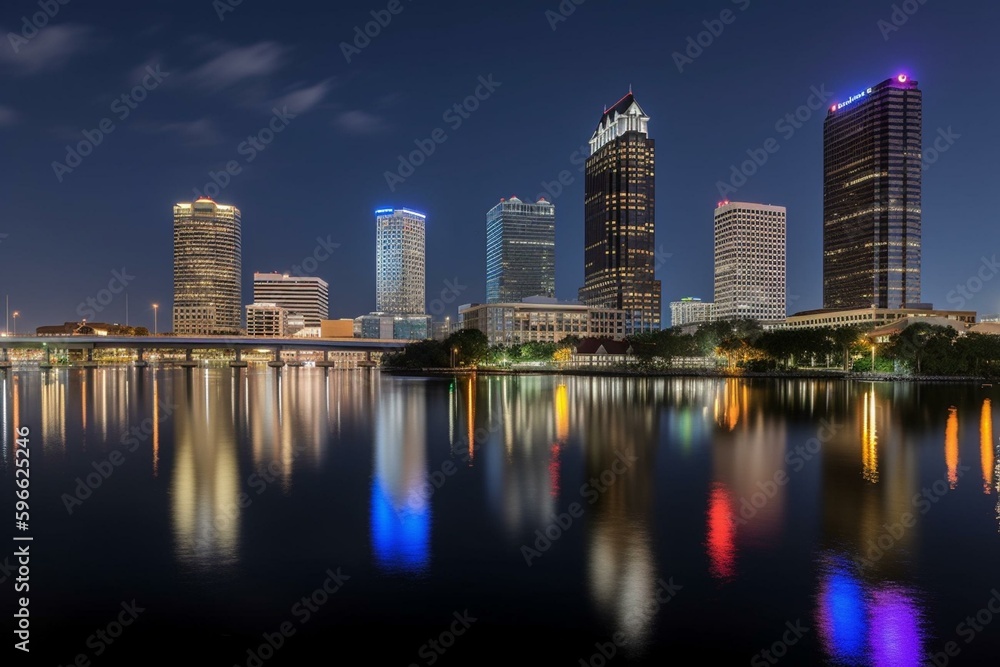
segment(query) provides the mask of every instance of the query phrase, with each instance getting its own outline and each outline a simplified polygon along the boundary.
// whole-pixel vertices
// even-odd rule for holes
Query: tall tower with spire
[[[655,279],[656,259],[655,230],[655,141],[648,136],[649,118],[638,104],[631,91],[604,113],[590,141],[591,155],[586,164],[585,199],[585,282],[579,294],[582,304],[624,310],[626,314],[626,330],[628,334],[659,330],[661,326],[661,282]]]

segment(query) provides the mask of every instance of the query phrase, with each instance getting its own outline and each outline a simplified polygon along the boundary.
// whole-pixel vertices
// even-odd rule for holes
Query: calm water
[[[986,610],[1000,583],[997,433],[992,432],[1000,395],[976,386],[863,384],[834,382],[550,377],[418,379],[315,369],[255,370],[236,376],[227,369],[17,372],[1,377],[5,507],[13,511],[14,428],[31,428],[32,648],[55,664],[69,664],[81,653],[100,665],[159,656],[216,665],[307,664],[310,653],[344,665],[363,655],[375,665],[602,664],[595,643],[614,653],[608,664],[692,664],[690,655],[719,664],[815,664],[899,666],[930,664],[995,664],[1000,650],[1000,615]],[[142,610],[111,644],[95,638],[133,599]],[[260,664],[252,655],[284,623],[289,635],[275,654],[265,644]],[[12,576],[2,583],[5,617],[13,605]],[[193,641],[212,647],[207,653],[192,653]]]

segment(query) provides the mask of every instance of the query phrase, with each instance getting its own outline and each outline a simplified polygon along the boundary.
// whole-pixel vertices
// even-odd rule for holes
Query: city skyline
[[[976,291],[964,289],[985,258],[978,239],[989,232],[991,217],[981,193],[989,184],[988,148],[998,131],[986,118],[993,92],[950,57],[963,16],[928,6],[887,40],[877,25],[886,9],[855,1],[838,9],[821,7],[812,19],[856,40],[854,48],[833,54],[794,29],[800,19],[783,5],[750,7],[701,55],[678,72],[674,58],[711,18],[704,8],[645,6],[651,25],[638,27],[631,39],[648,56],[625,68],[585,53],[557,79],[532,80],[530,59],[517,58],[501,69],[507,46],[497,43],[452,74],[418,91],[406,85],[383,91],[362,76],[385,62],[403,62],[404,73],[438,62],[443,54],[424,53],[420,67],[397,56],[408,49],[413,31],[450,30],[416,11],[402,14],[410,29],[379,40],[341,67],[304,67],[296,78],[289,68],[320,46],[307,28],[295,53],[287,48],[293,33],[279,12],[245,5],[205,31],[220,40],[214,53],[260,52],[262,69],[219,81],[249,104],[234,110],[230,96],[203,94],[196,109],[176,91],[209,85],[214,55],[172,48],[180,23],[166,16],[108,14],[91,27],[92,39],[80,39],[78,60],[42,63],[41,52],[20,64],[4,60],[0,73],[26,92],[23,98],[0,100],[10,112],[0,130],[9,141],[10,162],[23,172],[3,180],[10,219],[0,230],[0,281],[23,330],[76,317],[79,305],[105,288],[114,271],[128,270],[132,323],[152,325],[152,303],[159,303],[162,330],[171,288],[171,260],[154,252],[170,240],[163,202],[183,201],[208,182],[227,182],[217,199],[235,202],[245,211],[245,264],[292,271],[317,254],[331,257],[311,269],[333,285],[358,285],[330,304],[333,318],[369,311],[375,278],[363,263],[373,232],[363,224],[374,205],[403,200],[434,215],[428,248],[428,291],[432,299],[449,281],[468,286],[468,302],[486,293],[480,258],[452,251],[453,238],[482,248],[486,230],[469,227],[469,220],[508,192],[543,194],[561,210],[557,241],[562,257],[582,254],[582,141],[604,104],[632,83],[664,144],[658,165],[661,206],[657,219],[657,239],[663,258],[664,304],[685,294],[711,294],[711,221],[702,211],[719,199],[716,186],[772,136],[781,146],[731,198],[784,202],[802,224],[789,231],[789,313],[822,307],[822,277],[815,269],[822,247],[822,112],[807,113],[814,87],[826,108],[891,75],[905,70],[928,91],[924,104],[923,300],[942,307],[1000,311],[1000,284],[988,282]],[[613,10],[589,2],[554,31],[541,10],[535,17],[542,50],[598,35]],[[382,177],[440,125],[449,137],[393,192]],[[275,123],[272,101],[296,100],[295,116],[250,163],[240,149],[247,135]],[[72,172],[57,180],[51,168],[107,115],[117,126]],[[501,86],[457,129],[441,121],[441,111],[474,92],[491,71]],[[115,31],[138,20],[150,29],[146,40],[125,41],[113,55],[93,39],[93,31]],[[730,63],[765,25],[784,31],[785,39],[750,63]],[[557,298],[570,301],[584,278],[579,262],[564,261],[557,268]],[[151,88],[126,120],[109,113],[110,104],[145,78]],[[531,19],[534,6],[514,4],[523,13],[476,8],[472,14],[499,26]],[[69,291],[55,275],[33,274],[40,257],[81,277]],[[346,149],[358,154],[350,169],[332,164],[322,180],[312,164]],[[95,315],[100,320],[125,321],[125,302],[120,297]],[[526,126],[545,129],[510,151],[507,138]],[[976,43],[962,45],[965,56],[987,64],[994,58]],[[96,217],[90,212],[96,198],[113,196],[118,205]],[[78,68],[89,73],[79,83],[53,86]],[[164,159],[135,166],[136,149]],[[376,101],[365,110],[350,100],[359,92]],[[73,18],[67,11],[45,29],[60,29]],[[190,2],[189,10],[217,20],[212,10]],[[167,76],[159,83],[145,70],[158,64]],[[92,101],[67,112],[65,101],[85,98]],[[492,157],[473,171],[465,166],[486,154]],[[344,16],[351,26],[365,18],[363,11]],[[795,52],[795,67],[777,66]],[[243,170],[233,175],[225,170],[230,160]],[[249,293],[252,277],[244,273],[243,292]],[[289,215],[289,196],[301,204]]]

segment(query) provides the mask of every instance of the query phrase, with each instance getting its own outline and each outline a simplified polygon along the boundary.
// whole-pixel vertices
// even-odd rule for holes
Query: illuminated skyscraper
[[[580,300],[587,305],[626,311],[626,333],[659,330],[661,325],[661,282],[655,279],[656,257],[655,234],[655,143],[648,135],[648,118],[630,92],[603,115],[590,141],[591,155],[586,164],[585,203],[585,283],[580,292]]]
[[[534,204],[525,202],[514,196],[509,200],[503,200],[487,213],[487,303],[506,303],[519,302],[526,298],[536,296],[555,297],[555,206],[543,199]]]
[[[722,202],[715,212],[715,282],[714,315],[717,320],[748,319],[760,321],[784,320],[786,316],[786,213],[785,207],[739,202]]]
[[[377,312],[392,315],[426,315],[425,282],[425,235],[426,215],[406,209],[383,209],[377,211],[376,270]]]
[[[241,328],[243,306],[241,287],[242,249],[241,242],[241,213],[235,206],[218,204],[204,196],[192,203],[179,203],[174,206],[174,279],[173,332],[180,335],[205,335],[239,333]]]
[[[897,308],[921,304],[922,148],[922,93],[916,83],[903,74],[858,93],[830,108],[824,127],[824,307],[840,309],[876,307]]]

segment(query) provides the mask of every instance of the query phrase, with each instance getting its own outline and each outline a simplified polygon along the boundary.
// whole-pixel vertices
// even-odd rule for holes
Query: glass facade
[[[396,315],[422,315],[426,313],[425,286],[425,235],[426,215],[405,209],[387,210],[376,211],[377,230],[376,251],[376,311]]]
[[[590,142],[591,155],[586,164],[585,201],[585,285],[580,291],[580,301],[588,305],[625,311],[627,333],[659,330],[661,326],[661,282],[655,279],[656,261],[655,230],[655,142],[647,136],[648,118],[630,93],[604,115]]]
[[[894,308],[921,304],[922,151],[922,94],[916,82],[901,74],[854,96],[847,102],[834,105],[826,117],[824,136],[824,307],[838,309],[871,307]]]
[[[174,206],[173,255],[174,276],[173,333],[180,335],[240,334],[242,319],[242,281],[241,213],[236,207],[218,204],[206,197],[191,203],[179,203]]]
[[[534,296],[555,297],[555,206],[543,199],[534,204],[526,203],[515,197],[509,200],[503,200],[487,213],[487,303],[516,302]]]

